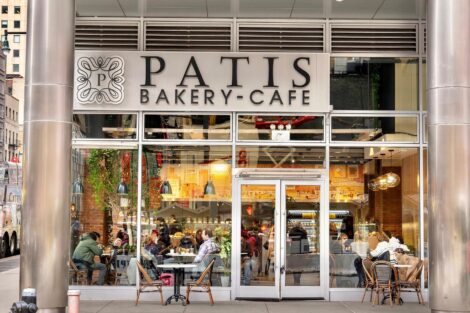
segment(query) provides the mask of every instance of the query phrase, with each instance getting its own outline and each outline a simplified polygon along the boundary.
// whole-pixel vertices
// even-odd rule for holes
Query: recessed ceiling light
[[[343,2],[345,0],[336,0],[336,2]]]

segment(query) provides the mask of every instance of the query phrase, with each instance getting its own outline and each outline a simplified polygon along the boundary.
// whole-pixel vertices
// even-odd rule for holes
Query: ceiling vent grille
[[[165,50],[180,51],[184,50],[197,51],[231,51],[231,24],[224,25],[190,24],[167,24],[147,23],[145,29],[145,50]]]
[[[258,25],[240,24],[238,29],[239,35],[239,51],[297,51],[320,52],[324,52],[324,25],[305,26],[303,25],[268,25]]]
[[[116,24],[112,23],[94,22],[77,22],[75,28],[75,49],[98,50],[102,49],[111,50],[138,50],[139,46],[139,24],[137,23]]]
[[[331,52],[396,52],[417,53],[418,47],[417,25],[377,25],[378,26],[342,25],[331,25]]]

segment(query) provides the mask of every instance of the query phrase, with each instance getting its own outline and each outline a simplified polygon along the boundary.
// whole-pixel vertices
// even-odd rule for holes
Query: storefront
[[[285,299],[290,298],[310,298],[360,301],[363,290],[358,279],[357,262],[370,251],[380,232],[397,238],[407,247],[409,255],[425,258],[427,253],[424,226],[425,160],[426,147],[421,96],[423,64],[418,56],[350,56],[322,53],[207,52],[107,51],[77,50],[75,58],[73,169],[72,253],[82,233],[95,231],[101,234],[100,242],[111,247],[101,262],[109,264],[108,286],[79,286],[85,299],[132,299],[135,295],[136,273],[135,260],[141,260],[150,275],[157,275],[157,265],[180,258],[191,261],[202,242],[199,233],[210,230],[218,248],[212,281],[216,300],[251,298]]]

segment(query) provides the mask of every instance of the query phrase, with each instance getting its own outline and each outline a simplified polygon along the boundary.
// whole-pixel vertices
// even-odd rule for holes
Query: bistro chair
[[[411,273],[403,280],[398,280],[398,298],[400,298],[400,292],[416,292],[419,304],[424,304],[424,300],[423,296],[421,292],[421,276],[423,268],[424,263],[421,259],[417,265]]]
[[[136,261],[136,264],[140,273],[143,278],[139,280],[139,286],[137,292],[137,296],[135,304],[137,306],[139,302],[140,294],[146,292],[159,292],[160,294],[160,301],[162,305],[164,304],[163,299],[163,293],[162,289],[163,285],[162,281],[158,280],[152,280],[151,278],[146,271],[139,261]]]
[[[210,262],[197,280],[191,281],[186,283],[187,288],[186,289],[186,303],[188,304],[190,303],[189,298],[191,291],[198,292],[204,292],[208,293],[209,298],[211,305],[215,305],[211,291],[211,284],[212,272],[215,261],[214,257]]]
[[[74,262],[70,259],[69,259],[68,263],[69,267],[69,280],[72,284],[76,283],[78,285],[87,285],[87,276],[88,270],[86,269],[78,269],[78,268]]]
[[[393,280],[395,273],[395,271],[391,263],[387,261],[375,261],[371,266],[374,284],[374,294],[378,305],[380,302],[380,293],[384,294],[384,300],[388,295],[391,307],[393,304],[393,296],[394,286],[395,282]],[[375,298],[374,301],[375,304]]]
[[[365,279],[365,288],[361,303],[363,303],[365,297],[368,290],[369,291],[370,289],[370,302],[372,302],[372,298],[374,291],[375,282],[372,270],[372,266],[373,262],[368,258],[366,258],[362,260],[362,265],[364,273]]]

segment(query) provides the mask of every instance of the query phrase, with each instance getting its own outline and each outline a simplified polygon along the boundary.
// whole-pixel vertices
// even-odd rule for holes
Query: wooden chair
[[[423,296],[421,292],[421,276],[424,264],[423,260],[420,260],[417,265],[411,273],[403,280],[398,280],[398,299],[401,292],[416,292],[418,299],[419,304],[424,304],[424,300]]]
[[[160,294],[160,301],[162,305],[164,304],[163,299],[163,293],[162,289],[163,285],[162,281],[156,280],[155,281],[151,279],[151,278],[146,271],[139,261],[136,261],[136,264],[143,279],[139,279],[139,287],[137,291],[137,296],[135,305],[137,306],[139,301],[140,295],[141,293],[148,292],[159,292]],[[152,290],[147,290],[145,289],[149,288]]]
[[[393,294],[395,282],[394,284],[393,279],[393,275],[396,277],[394,269],[391,263],[386,261],[377,261],[372,264],[371,268],[373,273],[374,285],[374,293],[377,299],[377,304],[379,304],[380,298],[380,291],[385,296],[387,292],[389,297],[390,305],[393,305]],[[374,301],[375,304],[375,298]]]
[[[213,297],[211,291],[211,285],[212,271],[215,261],[214,257],[210,262],[197,280],[188,282],[186,285],[187,286],[186,291],[186,303],[189,304],[190,302],[189,300],[190,292],[194,291],[195,292],[204,292],[208,293],[211,304],[212,306],[214,303]]]
[[[69,281],[70,279],[72,284],[76,283],[78,285],[87,285],[87,276],[88,270],[86,269],[78,269],[78,268],[74,262],[73,262],[70,258],[68,262],[69,268]]]
[[[364,273],[365,279],[365,288],[361,303],[363,303],[366,294],[369,289],[371,293],[370,296],[370,302],[372,302],[372,298],[374,291],[375,282],[372,270],[372,267],[371,269],[373,262],[369,259],[367,258],[362,260],[362,265]]]

